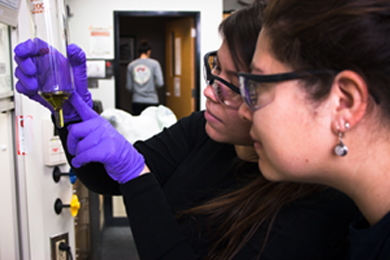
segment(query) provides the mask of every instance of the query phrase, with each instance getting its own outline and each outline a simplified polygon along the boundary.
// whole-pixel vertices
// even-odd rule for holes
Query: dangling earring
[[[348,153],[348,149],[346,145],[343,143],[343,139],[342,139],[344,135],[345,134],[340,131],[338,125],[337,128],[339,131],[339,144],[337,144],[334,151],[339,156],[344,156]],[[349,123],[346,123],[345,126],[346,129],[350,128],[349,127]]]

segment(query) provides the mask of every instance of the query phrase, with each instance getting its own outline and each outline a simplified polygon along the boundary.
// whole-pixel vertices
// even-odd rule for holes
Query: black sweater
[[[350,227],[351,245],[351,251],[349,259],[358,260],[390,260],[390,211],[378,222],[374,225],[370,227],[370,226],[366,219],[360,214],[357,215],[356,220],[352,223]]]
[[[129,221],[139,254],[141,259],[203,259],[209,250],[212,235],[207,232],[207,218],[196,216],[176,219],[175,215],[180,212],[244,185],[244,176],[251,174],[260,174],[256,163],[246,163],[244,173],[241,166],[242,162],[238,160],[233,146],[215,142],[208,137],[204,129],[205,121],[201,111],[181,120],[158,135],[144,142],[137,142],[134,147],[143,154],[147,164],[152,173],[141,176],[120,186],[107,175],[100,163],[93,163],[74,170],[81,181],[91,190],[103,194],[123,194]],[[346,259],[348,226],[357,211],[353,202],[343,194],[333,189],[329,188],[322,192],[311,195],[284,206],[276,219],[260,259]],[[238,260],[253,259],[258,256],[263,245],[268,225],[264,223],[245,246],[234,258]],[[65,142],[67,134],[65,127],[60,132],[61,139]]]

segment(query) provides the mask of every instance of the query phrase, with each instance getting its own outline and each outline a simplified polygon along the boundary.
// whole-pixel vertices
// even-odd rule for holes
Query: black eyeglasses
[[[213,87],[215,97],[222,103],[231,108],[238,109],[242,105],[243,101],[240,94],[240,89],[234,85],[219,77],[212,73],[216,71],[217,61],[217,51],[213,51],[208,53],[204,57],[204,76],[207,84]]]
[[[294,72],[277,74],[267,75],[260,75],[248,73],[240,72],[238,73],[239,77],[241,95],[244,100],[248,106],[253,112],[265,106],[273,101],[275,93],[274,88],[272,88],[272,84],[267,83],[273,83],[303,78],[308,77],[314,75],[319,75],[328,74],[332,75],[337,73],[336,71],[328,70],[313,70],[315,71]]]

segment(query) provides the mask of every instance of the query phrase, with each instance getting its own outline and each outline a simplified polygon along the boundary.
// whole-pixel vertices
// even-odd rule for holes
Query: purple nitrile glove
[[[83,102],[77,93],[73,93],[70,97],[69,100],[79,114],[83,122],[73,124],[68,127],[69,133],[67,141],[67,145],[69,153],[75,156],[71,162],[73,167],[78,168],[91,162],[99,162],[103,164],[107,172],[113,180],[117,181],[121,184],[125,183],[139,176],[145,166],[144,157],[105,119],[100,116]]]
[[[16,90],[21,93],[38,102],[47,108],[54,114],[54,111],[50,104],[38,94],[38,88],[50,85],[53,81],[54,75],[50,73],[50,64],[55,64],[59,71],[62,71],[64,75],[69,74],[69,69],[66,58],[60,53],[43,41],[37,38],[33,40],[28,40],[16,46],[14,59],[18,65],[15,71],[15,75],[19,80],[16,84]],[[87,103],[90,108],[93,104],[90,93],[87,88],[86,61],[85,53],[76,44],[70,44],[68,48],[69,63],[71,64],[74,80],[75,90],[83,99]],[[80,120],[80,117],[68,101],[63,106],[63,117],[65,123]],[[63,78],[59,77],[61,81],[70,82],[69,78]],[[41,53],[43,49],[49,53]]]

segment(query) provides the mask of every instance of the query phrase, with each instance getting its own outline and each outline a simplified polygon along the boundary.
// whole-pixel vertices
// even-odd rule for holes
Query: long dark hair
[[[248,71],[256,46],[258,35],[262,27],[262,14],[266,6],[264,2],[259,0],[253,4],[237,11],[226,18],[219,26],[219,32],[228,45],[230,54],[238,71],[245,69]]]
[[[291,183],[274,183],[265,179],[260,172],[258,172],[247,180],[244,185],[236,190],[220,196],[194,208],[184,211],[179,215],[205,215],[209,221],[211,227],[217,222],[216,232],[212,242],[212,246],[206,259],[211,260],[230,260],[237,254],[255,233],[262,224],[268,226],[264,241],[263,250],[274,220],[282,207],[287,204],[298,199],[323,190],[324,186],[318,185]],[[264,8],[265,4],[260,1],[252,5],[242,9],[234,13],[223,21],[219,28],[220,32],[224,39],[228,44],[232,58],[237,67],[249,69],[256,44],[258,34],[261,28],[261,15]],[[237,174],[246,172],[247,163],[241,162],[237,170]]]
[[[261,254],[264,249],[274,221],[279,211],[287,204],[296,200],[325,189],[325,187],[320,185],[282,182],[278,183],[267,181],[259,172],[258,175],[250,181],[248,180],[247,185],[237,190],[211,200],[201,205],[185,211],[185,214],[202,215],[206,215],[210,227],[218,222],[212,242],[212,246],[206,259],[211,260],[229,260],[233,258],[259,229],[261,225],[265,225],[267,229],[261,251],[258,257],[260,258]]]
[[[275,0],[270,2],[264,13],[264,25],[266,35],[269,39],[271,51],[276,59],[291,66],[295,70],[312,70],[329,69],[339,72],[345,70],[351,70],[359,74],[366,81],[370,93],[373,98],[369,99],[369,104],[379,103],[388,121],[390,117],[390,2],[386,0]],[[317,77],[309,79],[304,86],[312,99],[317,100],[326,97],[330,90],[333,77]]]

